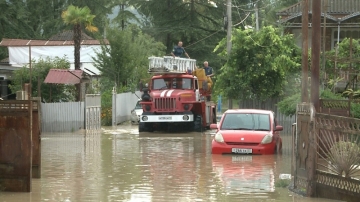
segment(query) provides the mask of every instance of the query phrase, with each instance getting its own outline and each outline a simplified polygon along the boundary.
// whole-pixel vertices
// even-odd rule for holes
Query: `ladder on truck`
[[[185,73],[189,70],[194,71],[196,67],[196,61],[197,60],[193,59],[182,58],[169,56],[165,56],[163,57],[149,57],[149,64],[148,73],[159,74],[180,73]]]

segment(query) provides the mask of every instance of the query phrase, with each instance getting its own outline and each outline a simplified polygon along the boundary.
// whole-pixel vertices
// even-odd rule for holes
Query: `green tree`
[[[360,70],[360,40],[352,39],[352,41],[351,42],[350,38],[344,38],[338,45],[338,49],[335,48],[330,51],[326,51],[326,69],[331,72],[335,67],[335,62],[336,64],[336,68],[344,69],[349,68],[353,68],[357,70]]]
[[[109,28],[107,32],[107,38],[110,45],[103,45],[101,52],[97,53],[97,57],[93,58],[95,62],[95,65],[101,72],[102,77],[105,77],[111,81],[116,85],[118,90],[133,90],[136,86],[140,79],[145,79],[151,76],[147,73],[148,67],[148,56],[163,56],[165,47],[162,43],[156,41],[148,35],[142,33],[142,31],[136,26],[131,26],[121,32],[116,28]]]
[[[143,33],[137,26],[128,26],[125,30],[121,31],[116,28],[109,28],[107,32],[107,38],[110,45],[103,45],[100,52],[97,53],[97,57],[94,57],[95,65],[101,72],[102,120],[102,125],[111,125],[111,100],[112,90],[115,84],[117,92],[124,92],[135,91],[140,80],[146,81],[152,76],[147,73],[148,69],[148,56],[163,56],[164,54],[165,46],[161,43],[156,41],[148,35]]]
[[[84,7],[88,7],[91,11],[92,14],[96,16],[96,18],[94,18],[93,23],[94,24],[98,27],[99,31],[97,32],[87,33],[91,36],[95,38],[104,38],[105,36],[101,37],[97,36],[100,35],[98,34],[105,35],[104,31],[107,25],[108,27],[109,23],[109,15],[113,13],[114,8],[118,5],[120,0],[66,0],[66,4],[64,7],[69,6],[67,5],[72,5],[76,6],[80,8]]]
[[[167,49],[165,54],[169,55],[174,45],[177,45],[179,40],[183,41],[183,46],[192,58],[196,59],[200,66],[204,60],[208,60],[215,70],[221,63],[219,56],[212,52],[218,41],[226,35],[223,28],[224,24],[223,20],[225,9],[225,5],[223,0],[214,0],[215,4],[212,4],[211,1],[205,0],[162,0],[152,1],[132,0],[133,4],[135,7],[143,17],[144,23],[142,30],[153,37],[158,41],[164,43]]]
[[[131,7],[131,1],[125,0],[117,0],[119,1],[114,1],[113,5],[112,5],[114,10],[118,8],[119,10],[115,17],[112,21],[112,24],[117,26],[123,30],[129,25],[134,24],[141,25],[142,23],[141,21],[135,13],[136,11],[132,5]]]
[[[74,86],[59,84],[49,84],[43,83],[50,69],[69,69],[70,65],[66,58],[56,58],[52,60],[49,58],[44,59],[40,59],[39,61],[32,61],[32,65],[31,74],[28,66],[24,66],[24,67],[13,72],[13,76],[12,85],[10,85],[11,92],[21,91],[23,84],[31,82],[32,89],[32,96],[41,97],[43,101],[48,102],[55,102],[64,101],[62,102],[70,101],[74,101]],[[40,89],[41,93],[38,91]]]
[[[292,35],[287,35],[281,36],[278,29],[271,26],[267,26],[262,28],[259,32],[255,32],[251,29],[243,30],[237,29],[233,31],[232,42],[233,45],[229,59],[222,68],[215,84],[215,89],[217,93],[235,99],[255,99],[262,100],[283,95],[284,89],[287,85],[287,79],[288,75],[299,72],[300,68],[299,48],[295,44]],[[219,51],[220,55],[226,55],[226,39],[222,39],[215,51]]]

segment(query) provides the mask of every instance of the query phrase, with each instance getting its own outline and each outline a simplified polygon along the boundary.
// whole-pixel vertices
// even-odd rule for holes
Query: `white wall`
[[[135,106],[137,102],[141,96],[141,92],[140,91],[136,91],[135,94],[130,92],[126,93],[116,94],[116,101],[117,102],[113,103],[113,111],[116,111],[116,120],[113,120],[113,121],[116,125],[123,122],[130,120],[131,115],[131,111]]]
[[[29,56],[31,52],[31,59],[37,61],[42,58],[42,59],[59,57],[61,58],[65,57],[71,64],[70,69],[74,69],[74,46],[31,46],[31,50],[28,46],[24,47],[8,47],[9,53],[9,65],[19,65],[23,66],[29,63]],[[92,57],[97,57],[96,52],[101,52],[101,45],[82,45],[80,51],[80,61],[82,64],[81,70],[82,69],[86,68],[97,74],[100,74],[100,71],[93,65],[93,61]]]

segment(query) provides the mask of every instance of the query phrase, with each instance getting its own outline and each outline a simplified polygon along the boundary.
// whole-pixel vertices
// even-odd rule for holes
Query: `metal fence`
[[[73,132],[84,128],[85,118],[84,111],[85,107],[84,106],[84,102],[65,102],[63,103],[41,103],[41,107],[42,111],[41,116],[42,132]]]

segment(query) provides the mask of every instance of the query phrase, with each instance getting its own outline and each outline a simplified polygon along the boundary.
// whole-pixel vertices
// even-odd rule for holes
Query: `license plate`
[[[236,148],[232,148],[232,153],[245,154],[251,154],[252,153],[252,149],[246,149]]]
[[[172,117],[159,117],[159,120],[172,120]]]

